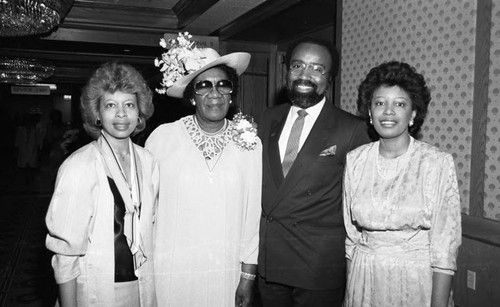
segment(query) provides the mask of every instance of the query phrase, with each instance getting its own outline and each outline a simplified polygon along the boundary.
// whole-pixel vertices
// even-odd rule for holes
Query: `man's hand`
[[[240,281],[236,291],[235,300],[235,306],[238,307],[250,307],[252,306],[253,294],[253,289],[254,281],[248,279],[240,278]]]

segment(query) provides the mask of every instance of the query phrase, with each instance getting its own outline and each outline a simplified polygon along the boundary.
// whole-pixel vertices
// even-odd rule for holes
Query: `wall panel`
[[[463,307],[495,307],[500,306],[500,265],[498,261],[500,258],[500,247],[494,246],[464,237],[457,261],[458,266],[458,270],[455,276],[455,282],[454,293],[456,306]],[[474,290],[467,288],[467,269],[476,273],[476,289]]]
[[[356,114],[357,87],[372,67],[390,60],[406,61],[424,75],[431,90],[432,98],[427,118],[422,129],[422,140],[439,147],[453,154],[456,164],[461,196],[463,212],[468,213],[469,207],[472,120],[474,75],[474,49],[475,45],[476,1],[468,0],[428,0],[424,1],[402,0],[386,0],[374,1],[351,0],[343,1],[342,14],[342,40],[341,107]]]
[[[487,113],[486,142],[486,148],[484,192],[484,217],[491,219],[500,220],[500,0],[492,0],[492,17],[491,40],[490,59],[491,67],[489,71],[490,75],[489,80],[489,89]]]

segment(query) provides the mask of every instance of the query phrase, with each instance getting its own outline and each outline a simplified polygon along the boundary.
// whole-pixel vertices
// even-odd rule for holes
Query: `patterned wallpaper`
[[[472,131],[472,107],[474,76],[474,50],[475,46],[476,0],[379,0],[375,1],[355,0],[344,0],[342,11],[342,39],[341,106],[350,112],[356,113],[357,87],[371,68],[383,62],[393,60],[406,61],[424,75],[431,90],[432,100],[422,131],[423,136],[422,140],[444,149],[454,155],[462,202],[462,211],[468,214],[469,204],[471,135]],[[492,191],[497,191],[496,200],[497,207],[489,209],[500,213],[498,189],[493,183]],[[498,145],[498,124],[491,128],[497,134],[494,143]],[[498,185],[498,177],[489,178]],[[495,113],[500,116],[497,103]],[[499,169],[497,155],[495,168]],[[497,71],[496,78],[500,78],[500,71]],[[497,57],[500,62],[500,48]],[[500,37],[500,24],[497,37]]]
[[[485,217],[493,219],[500,220],[500,127],[500,36],[500,0],[493,0],[492,19],[490,59],[491,64],[489,82],[489,93],[487,117],[487,141],[486,148],[485,181],[485,198],[484,205]]]

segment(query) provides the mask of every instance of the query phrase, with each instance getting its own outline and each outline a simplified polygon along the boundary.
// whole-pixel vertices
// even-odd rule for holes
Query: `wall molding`
[[[470,215],[476,217],[484,217],[484,205],[485,171],[486,151],[487,115],[489,80],[491,36],[491,22],[492,0],[479,0],[477,4],[476,31],[475,57],[474,82],[472,128],[471,165],[469,211]]]

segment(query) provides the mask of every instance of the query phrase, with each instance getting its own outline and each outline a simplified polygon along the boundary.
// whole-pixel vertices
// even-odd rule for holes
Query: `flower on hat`
[[[173,85],[178,79],[182,77],[198,70],[206,64],[205,57],[201,50],[197,47],[195,42],[191,40],[192,36],[189,32],[179,32],[177,38],[173,39],[169,39],[167,44],[164,38],[160,38],[160,46],[168,50],[167,52],[163,53],[161,59],[155,58],[154,63],[156,67],[160,67],[160,71],[163,73],[163,78],[160,84],[163,87],[155,90],[161,94],[165,94],[167,89]]]

